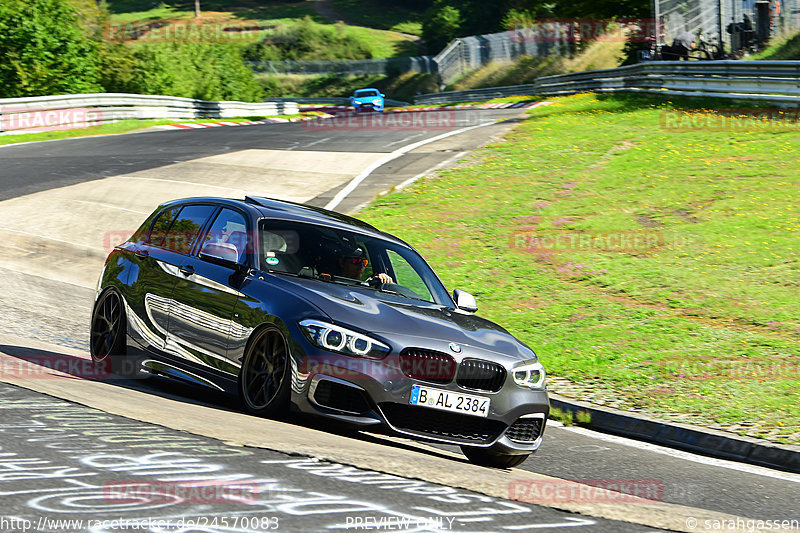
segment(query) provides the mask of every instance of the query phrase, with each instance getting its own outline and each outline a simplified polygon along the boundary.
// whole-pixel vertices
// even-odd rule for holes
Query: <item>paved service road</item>
[[[94,284],[109,245],[125,231],[132,231],[156,203],[168,198],[202,194],[237,195],[252,193],[324,205],[350,182],[400,148],[457,129],[521,115],[516,111],[457,111],[448,127],[419,130],[330,128],[288,124],[160,132],[0,147],[0,315],[0,382],[0,465],[0,530],[13,531],[6,520],[137,518],[228,518],[228,525],[206,526],[191,531],[265,531],[275,517],[281,531],[314,531],[362,527],[368,520],[444,519],[441,531],[518,531],[572,527],[602,531],[643,531],[660,528],[681,531],[756,530],[741,519],[800,520],[797,497],[800,476],[702,457],[550,423],[540,452],[512,472],[470,466],[454,448],[365,433],[348,434],[309,419],[276,421],[253,418],[238,412],[233,401],[162,379],[122,381],[86,375],[88,322]],[[339,207],[349,211],[383,190],[457,158],[508,129],[508,124],[484,126],[427,144],[374,170]],[[174,502],[174,491],[223,480],[257,484],[257,499],[213,501]],[[149,494],[162,487],[161,501],[128,490],[133,480]],[[109,531],[112,524],[84,524],[71,530]],[[245,516],[268,520],[260,522],[231,521]],[[412,531],[437,530],[427,523]],[[66,373],[48,370],[57,362]]]
[[[22,530],[53,531],[224,531],[228,532],[353,530],[378,528],[411,531],[506,531],[555,530],[578,527],[586,532],[635,532],[651,530],[637,525],[575,515],[549,508],[495,498],[460,489],[318,459],[226,444],[220,441],[138,422],[0,383],[0,406],[3,416],[0,425],[0,491],[4,504],[0,519],[4,531]]]

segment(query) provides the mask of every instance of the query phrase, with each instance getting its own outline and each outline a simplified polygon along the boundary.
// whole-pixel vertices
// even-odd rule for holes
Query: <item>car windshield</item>
[[[450,306],[452,302],[440,281],[424,260],[413,250],[400,244],[350,231],[318,225],[290,221],[262,220],[259,225],[259,258],[262,270],[278,274],[310,278],[326,282],[360,287],[392,294],[403,298]]]
[[[359,90],[355,91],[355,96],[358,97],[363,97],[378,96],[378,94],[377,90],[367,89],[369,90]]]

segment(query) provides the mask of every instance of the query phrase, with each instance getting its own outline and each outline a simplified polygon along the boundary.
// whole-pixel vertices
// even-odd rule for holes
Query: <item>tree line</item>
[[[93,0],[1,0],[0,9],[0,98],[97,92],[119,92],[145,94],[159,94],[213,100],[260,101],[265,92],[243,60],[303,58],[337,50],[358,51],[355,43],[334,28],[329,31],[314,30],[311,24],[298,24],[293,33],[277,34],[249,47],[227,42],[195,42],[174,40],[133,46],[128,43],[105,38],[109,15],[104,3]],[[423,15],[423,38],[431,55],[440,52],[453,38],[502,31],[519,21],[559,18],[620,18],[648,17],[649,0],[392,0]]]

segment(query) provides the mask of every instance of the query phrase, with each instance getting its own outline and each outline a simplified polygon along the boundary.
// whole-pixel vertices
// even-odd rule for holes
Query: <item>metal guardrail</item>
[[[177,97],[115,93],[98,93],[94,94],[65,95],[22,98],[0,99],[0,131],[15,131],[22,132],[46,129],[68,129],[88,126],[128,119],[174,119],[179,120],[213,118],[217,119],[248,116],[261,116],[299,113],[297,105],[294,101],[258,103],[231,101],[209,101]]]
[[[488,88],[487,88],[424,94],[415,96],[414,101],[415,104],[429,105],[434,105],[475,101],[481,101],[510,96],[531,95],[537,94],[535,84],[520,85]]]
[[[659,61],[601,70],[587,71],[539,78],[532,84],[482,89],[425,94],[415,98],[415,104],[443,104],[521,95],[542,96],[554,96],[574,94],[582,92],[640,92],[667,95],[699,96],[758,101],[783,105],[800,103],[800,61],[710,61],[696,62],[674,61]]]

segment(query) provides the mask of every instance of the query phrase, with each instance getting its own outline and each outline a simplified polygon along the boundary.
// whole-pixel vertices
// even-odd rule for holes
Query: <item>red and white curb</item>
[[[195,129],[219,127],[232,126],[243,126],[264,124],[298,122],[312,120],[320,118],[330,118],[334,115],[323,113],[309,116],[289,118],[268,118],[258,121],[226,122],[222,121],[214,122],[190,123],[163,125],[159,126],[155,126],[151,129],[165,130],[184,129]]]

